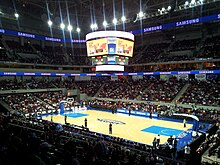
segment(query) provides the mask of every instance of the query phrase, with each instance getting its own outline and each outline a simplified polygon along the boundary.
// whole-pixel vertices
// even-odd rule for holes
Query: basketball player
[[[186,119],[183,120],[184,128],[186,127]]]
[[[109,134],[112,134],[112,124],[110,122],[109,127]]]
[[[65,121],[65,125],[67,122],[67,115],[66,114],[64,119]]]
[[[84,123],[85,121],[85,126],[87,129],[87,119],[86,117]]]

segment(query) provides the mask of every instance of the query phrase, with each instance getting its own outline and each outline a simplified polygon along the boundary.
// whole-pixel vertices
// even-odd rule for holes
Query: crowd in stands
[[[174,42],[172,46],[170,51],[177,51],[190,50],[194,50],[199,43],[200,43],[201,39],[199,38],[200,39],[196,39],[182,40],[178,40]]]
[[[201,48],[202,52],[198,54],[197,53],[197,58],[219,58],[220,50],[219,46],[220,44],[220,36],[215,36],[207,38]]]
[[[7,55],[7,50],[5,49],[3,44],[2,43],[1,38],[0,41],[0,61],[12,61],[14,60]]]
[[[160,62],[176,61],[187,60],[193,60],[196,58],[219,58],[220,51],[219,47],[220,43],[220,36],[214,36],[216,37],[207,38],[202,46],[200,51],[195,53],[193,57],[191,54],[181,54],[173,55],[168,53],[171,52],[177,51],[192,50],[196,50],[196,49],[199,45],[201,41],[201,39],[176,40],[173,44],[167,43],[159,43],[148,45],[146,45],[143,49],[143,46],[140,46],[139,49],[137,47],[137,52],[138,53],[134,52],[134,60],[131,59],[131,63],[134,64],[139,63]],[[136,57],[135,55],[140,56],[142,57],[140,58]]]
[[[22,94],[10,95],[4,96],[3,95],[2,100],[8,104],[10,108],[15,110],[19,112],[20,113],[24,114],[29,113],[38,113],[43,111],[54,110],[55,108],[51,105],[47,104],[47,103],[39,99],[35,96],[35,94],[28,93],[26,94]]]
[[[1,80],[0,83],[0,90],[12,90],[23,89],[27,89],[27,86],[22,83],[21,81],[17,81],[16,79],[14,80],[10,80],[4,79],[6,80]]]
[[[213,123],[214,122],[220,121],[220,112],[217,110],[208,110],[203,108],[199,108],[195,106],[190,108],[185,108],[181,106],[173,105],[167,105],[153,104],[149,102],[142,103],[138,103],[129,101],[125,102],[126,101],[119,101],[101,100],[91,100],[89,103],[90,107],[94,108],[103,109],[112,109],[116,110],[118,108],[122,108],[135,111],[141,111],[145,112],[158,113],[160,117],[171,117],[173,113],[187,114],[194,115],[195,115],[202,121]]]
[[[204,155],[203,156],[202,163],[209,165],[213,164],[215,165],[219,164],[219,161],[216,161],[220,159],[220,130],[219,123],[217,123],[215,127],[211,129],[206,132],[206,138],[204,142],[200,145],[196,151],[197,152]]]
[[[208,122],[220,121],[220,111],[218,110],[213,110],[215,109],[208,110],[203,108],[199,108],[196,106],[192,106],[192,108],[184,108],[180,106],[180,107],[173,108],[171,111],[172,111],[172,113],[188,114],[192,115],[196,115],[199,119],[203,121]],[[168,114],[167,114],[164,110],[163,114],[170,115]]]
[[[190,80],[190,85],[187,89],[185,93],[183,94],[179,100],[180,103],[185,104],[193,103],[203,105],[205,105],[220,106],[220,87],[219,82],[215,81],[204,81],[192,80],[191,82]]]
[[[115,101],[101,100],[92,100],[89,102],[89,106],[95,108],[108,109],[108,108],[112,109],[123,108],[132,110],[137,111],[152,112],[158,112],[156,111],[161,110],[165,109],[167,110],[169,109],[165,106],[159,106],[154,104],[144,103],[136,103],[128,101],[127,102],[121,101],[113,102]]]
[[[76,81],[76,85],[77,85],[81,93],[85,93],[89,96],[94,96],[96,94],[103,84],[103,82],[101,81],[96,81],[92,80],[90,81]]]
[[[34,51],[28,43],[26,43],[23,45],[22,46],[19,42],[15,41],[11,41],[7,40],[6,43],[9,47],[11,49],[17,52],[18,53],[26,53],[30,54],[34,53]]]
[[[66,79],[62,81],[60,79],[56,79],[50,82],[56,86],[54,87],[60,88],[72,89],[70,90],[75,89],[74,82],[74,80],[72,79]]]
[[[28,88],[33,89],[42,89],[55,88],[55,87],[52,82],[51,84],[50,81],[43,79],[38,79],[40,80],[34,79],[29,79],[31,80],[27,80],[24,82]]]
[[[0,114],[0,122],[4,122],[0,126],[0,132],[1,136],[0,145],[4,150],[0,149],[0,163],[13,164],[14,162],[35,162],[35,161],[47,164],[90,164],[94,165],[99,164],[116,164],[131,165],[154,164],[158,163],[165,164],[176,164],[176,162],[172,162],[172,152],[159,151],[161,148],[156,151],[149,146],[124,139],[105,135],[96,132],[92,132],[82,127],[80,128],[73,126],[62,125],[38,119],[33,119],[14,117],[9,120],[5,120]],[[211,123],[219,121],[219,111],[215,110],[207,110],[195,107],[190,108],[186,108],[175,106],[156,105],[149,102],[141,103],[137,103],[130,101],[121,101],[93,100],[89,102],[90,107],[105,109],[111,109],[122,108],[155,113],[159,113],[159,117],[172,117],[172,113],[184,113],[197,115],[201,121],[205,121]],[[46,92],[42,93],[37,93],[19,94],[3,96],[1,100],[5,102],[13,109],[20,113],[34,113],[57,109],[61,100],[65,100],[67,98],[60,92]],[[184,83],[181,81],[179,82],[175,80],[171,81],[147,80],[144,80],[137,81],[132,80],[112,81],[106,83],[115,86],[114,83],[123,86],[128,85],[127,89],[134,89],[128,87],[133,86],[143,92],[142,86],[148,84],[144,88],[148,87],[153,88],[152,86],[156,85],[156,90],[162,91],[167,88],[172,88],[168,93],[175,90],[179,90],[178,86],[174,83]],[[81,90],[88,94],[93,95],[93,92],[89,91],[86,92],[87,88],[92,88],[98,90],[103,83],[99,83],[94,81],[77,82],[76,85],[81,88]],[[214,136],[210,136],[210,155],[218,153],[219,137]],[[73,83],[70,81],[62,81],[61,85],[58,80],[54,80],[53,82],[55,86],[59,87]],[[21,152],[25,154],[26,159],[23,159]],[[8,159],[11,154],[14,159]],[[136,97],[140,94],[141,93],[134,93]],[[166,158],[160,156],[162,153]],[[202,150],[202,145],[201,148],[195,150]],[[197,83],[192,81],[189,83]],[[36,130],[34,132],[29,130]],[[124,89],[118,89],[122,91]]]
[[[2,49],[0,44],[0,61],[11,61],[11,60],[8,56],[6,50]]]
[[[0,116],[0,161],[1,164],[51,164],[84,165],[95,165],[104,164],[108,165],[119,164],[127,165],[158,164],[164,164],[168,165],[177,164],[184,164],[184,159],[181,153],[177,153],[177,159],[172,160],[172,152],[168,150],[162,150],[159,148],[154,149],[150,146],[127,140],[122,138],[110,136],[95,132],[92,132],[88,129],[83,127],[72,125],[63,125],[35,118],[28,118],[11,115],[10,116],[6,116],[1,113]],[[195,150],[200,152],[204,144],[212,147],[209,154],[213,154],[214,148],[216,149],[217,143],[219,146],[219,135],[217,136],[210,133],[209,143],[203,143]],[[219,134],[219,130],[215,133]],[[161,153],[164,156],[160,156]]]
[[[159,80],[145,80],[147,79],[139,80],[126,80],[122,80],[106,82],[105,85],[98,95],[98,97],[106,98],[119,99],[137,99],[137,97],[141,97],[141,100],[150,101],[166,101],[171,102],[182,88],[186,82],[182,81],[174,80],[167,81]]]
[[[67,79],[62,81],[59,79],[50,80],[42,79],[32,79],[22,80],[24,81],[15,79],[13,80],[12,80],[5,79],[7,80],[0,80],[0,90],[9,90],[26,89],[40,89],[57,88],[62,88],[71,89],[75,89],[74,83],[72,79]]]
[[[10,80],[1,80],[0,83],[1,87],[0,90],[5,90],[28,89],[40,89],[59,88],[74,89],[78,88],[81,93],[85,93],[89,96],[93,96],[97,93],[97,97],[104,98],[121,99],[132,100],[155,101],[169,102],[173,101],[185,84],[189,83],[189,86],[185,92],[179,97],[178,103],[183,104],[209,105],[214,106],[220,106],[219,81],[201,81],[194,79],[188,81],[182,80],[178,80],[174,78],[167,80],[148,79],[144,78],[139,80],[125,79],[120,79],[116,81],[108,81],[110,80],[102,81],[93,80],[87,81],[74,81],[74,79],[63,79],[65,80],[57,79],[48,80],[44,79],[38,79],[16,80],[18,79]]]
[[[185,61],[190,60],[194,60],[194,57],[190,55],[185,54],[183,55],[175,55],[165,54],[161,54],[159,57],[159,61],[161,62],[176,61],[181,61],[179,60]]]
[[[154,62],[158,62],[158,58],[160,54],[164,52],[167,48],[168,46],[169,48],[170,43],[157,43],[155,44],[147,45],[147,48],[142,48],[140,49],[144,51],[140,53],[137,54],[142,57],[135,60],[131,62],[133,63],[145,63]]]
[[[185,83],[185,81],[172,80],[168,81],[158,80],[157,81],[153,81],[153,82],[148,90],[145,90],[145,91],[141,93],[142,100],[151,101],[160,101],[171,102],[179,92],[181,90]]]
[[[172,43],[168,41],[166,42],[156,43],[148,45],[142,45],[138,47],[135,47],[134,58],[130,59],[130,63],[135,64],[154,62],[165,62],[172,61],[189,60],[193,60],[196,58],[219,58],[220,48],[219,50],[220,39],[219,35],[218,36],[210,37],[206,39],[204,43],[201,44],[199,52],[194,50],[200,45],[201,39],[202,38],[194,39],[180,40],[176,40]],[[0,51],[1,59],[5,59],[5,61],[10,60],[14,60],[25,63],[49,64],[58,65],[91,65],[91,61],[89,59],[86,55],[86,48],[66,48],[62,45],[58,46],[45,46],[43,47],[37,44],[33,44],[33,45],[29,42],[22,45],[16,41],[9,41],[5,40],[6,43],[10,49],[14,51],[14,59],[8,57],[4,50],[4,52]],[[193,57],[191,54],[178,55],[180,54],[175,55],[171,55],[170,52],[177,51],[183,51],[188,50],[195,51]],[[22,56],[18,53],[35,54],[36,57]],[[2,44],[0,47],[4,47]]]
[[[150,84],[150,82],[144,79],[142,80],[129,80],[121,79],[123,80],[112,81],[106,82],[104,87],[103,88],[100,92],[98,96],[99,97],[111,98],[116,99],[136,99],[136,97],[140,95],[140,92],[145,90]]]
[[[6,51],[0,51],[0,60],[5,61],[15,61],[23,63],[47,64],[58,65],[84,65],[89,64],[87,58],[86,53],[86,49],[84,48],[75,48],[69,53],[70,48],[66,48],[62,46],[64,45],[58,46],[45,46],[43,47],[37,44],[31,44],[30,42],[24,43],[22,46],[19,42],[6,40],[5,42],[8,47],[9,47],[11,54],[14,58],[9,58],[5,52]],[[5,47],[1,44],[0,43],[0,47],[4,48]]]
[[[50,106],[54,107],[55,110],[58,110],[60,105],[60,101],[65,100],[66,100],[66,96],[63,95],[61,91],[59,92],[51,92],[37,93],[33,94],[38,98],[41,99],[41,100],[49,105],[52,105]]]

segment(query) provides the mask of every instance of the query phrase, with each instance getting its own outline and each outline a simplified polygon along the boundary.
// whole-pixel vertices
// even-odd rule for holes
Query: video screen
[[[107,38],[104,38],[100,39],[88,41],[87,41],[86,45],[87,43],[87,54],[89,57],[93,56],[97,56],[104,55],[108,54],[108,40]]]
[[[129,56],[127,57],[132,57],[133,55],[134,42],[133,41],[129,41],[124,39],[117,38],[116,50],[116,54],[118,55]]]

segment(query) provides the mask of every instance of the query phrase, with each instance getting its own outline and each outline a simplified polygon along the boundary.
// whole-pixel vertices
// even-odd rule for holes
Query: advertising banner
[[[206,79],[206,74],[195,74],[195,79],[202,81],[205,81]]]
[[[111,76],[111,81],[117,81],[118,80],[118,76]]]
[[[183,80],[188,80],[189,78],[188,74],[181,74],[177,76],[178,80],[182,79]]]

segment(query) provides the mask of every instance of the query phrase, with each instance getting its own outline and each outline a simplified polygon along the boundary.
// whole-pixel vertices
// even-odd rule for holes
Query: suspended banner
[[[216,75],[220,74],[220,70],[202,70],[200,71],[179,71],[161,72],[134,72],[130,73],[126,72],[116,73],[57,73],[51,72],[53,73],[41,72],[0,72],[0,76],[59,76],[74,77],[99,76],[119,76],[120,79],[120,77],[135,76],[150,76],[155,75],[159,76],[164,75],[169,77],[171,75],[179,75],[177,76],[188,78],[188,75],[188,74],[192,74],[197,75],[197,78],[201,75],[200,79],[204,79],[204,75],[209,74],[216,74]],[[183,76],[186,75],[187,75],[187,76]]]
[[[196,18],[185,20],[175,22],[166,24],[159,25],[155,26],[147,27],[142,29],[131,31],[132,34],[138,34],[151,32],[156,31],[168,29],[175,28],[177,27],[190,25],[202,23],[207,22],[214,21],[220,19],[220,14],[215,14],[213,15],[207,16]]]

